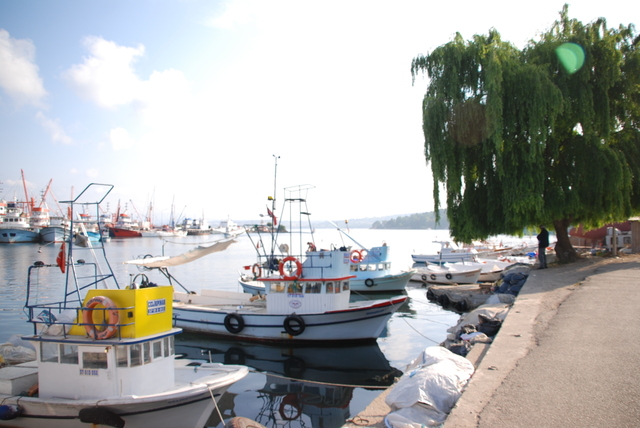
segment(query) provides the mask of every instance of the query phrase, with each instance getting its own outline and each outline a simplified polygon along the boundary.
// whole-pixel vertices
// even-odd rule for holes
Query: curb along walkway
[[[476,371],[445,423],[443,428],[581,427],[640,427],[640,339],[640,255],[625,255],[615,259],[587,259],[574,263],[542,270],[533,269],[494,341],[476,367]]]

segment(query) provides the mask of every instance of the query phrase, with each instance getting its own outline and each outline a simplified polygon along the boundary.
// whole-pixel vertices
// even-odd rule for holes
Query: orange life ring
[[[361,251],[357,250],[353,250],[350,255],[350,261],[353,263],[360,263],[362,260],[363,259]]]
[[[302,274],[302,265],[298,259],[292,256],[288,256],[281,261],[279,265],[279,272],[281,276],[282,276],[284,280],[297,280]],[[296,266],[296,273],[290,276],[284,274],[284,264],[290,261],[295,262]]]
[[[107,339],[113,336],[116,332],[118,328],[119,318],[119,313],[113,301],[107,297],[101,296],[93,296],[87,303],[82,317],[85,329],[90,337],[100,340]],[[108,322],[107,327],[103,330],[97,330],[95,322],[93,320],[93,314],[94,308],[98,305],[104,306],[108,316]]]
[[[254,278],[260,278],[262,275],[262,267],[257,263],[255,263],[252,267],[251,269],[252,273],[254,276]]]

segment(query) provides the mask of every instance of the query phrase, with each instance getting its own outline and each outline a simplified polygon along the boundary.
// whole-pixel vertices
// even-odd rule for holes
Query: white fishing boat
[[[0,368],[0,427],[47,427],[58,428],[98,426],[153,428],[203,427],[223,394],[230,385],[247,375],[248,367],[175,359],[174,336],[182,331],[172,326],[172,287],[149,284],[138,286],[135,278],[125,289],[120,287],[109,266],[103,247],[78,248],[69,240],[68,252],[62,247],[56,263],[35,262],[28,270],[26,313],[34,328],[33,334],[22,338],[33,343],[36,351],[36,361]],[[114,186],[91,184],[70,204],[72,212],[75,205],[99,204]],[[94,196],[98,190],[104,191],[99,202],[89,202],[84,199]],[[50,297],[55,286],[60,288],[60,299]],[[74,249],[83,257],[77,258]]]
[[[435,264],[428,264],[423,267],[416,267],[416,271],[411,280],[437,284],[470,284],[477,283],[479,279],[481,271],[481,267],[461,265],[451,266],[442,266]]]
[[[434,243],[440,244],[441,248],[434,253],[416,254],[412,254],[411,256],[414,263],[420,263],[441,264],[447,262],[455,262],[468,260],[472,260],[475,255],[477,255],[477,251],[471,248],[464,248],[456,246],[455,244],[449,241],[434,241]]]
[[[20,203],[15,200],[10,202],[2,201],[6,206],[6,212],[0,225],[0,243],[21,243],[38,242],[40,238],[39,232],[34,230],[30,224],[30,216],[20,205]]]
[[[415,272],[411,269],[404,271],[393,271],[391,267],[390,248],[385,242],[380,246],[368,248],[359,243],[347,233],[335,225],[339,232],[351,240],[358,246],[357,248],[347,247],[350,252],[350,272],[356,277],[351,280],[351,290],[359,292],[385,292],[404,291],[406,286]]]
[[[216,234],[223,234],[227,238],[232,238],[240,235],[245,233],[245,229],[239,225],[229,218],[226,220],[221,221],[218,227],[211,229],[211,233]]]
[[[451,267],[456,269],[462,266],[465,267],[473,267],[482,269],[478,280],[480,282],[494,282],[499,280],[505,268],[514,264],[514,263],[507,261],[502,261],[495,259],[474,258],[472,261],[468,261],[452,263],[445,263],[443,267]]]
[[[374,341],[380,336],[392,314],[408,300],[406,296],[350,303],[350,280],[354,277],[350,272],[350,252],[340,249],[291,252],[277,263],[277,271],[260,277],[256,280],[264,284],[265,293],[258,296],[243,293],[204,289],[199,293],[188,292],[174,292],[174,325],[186,330],[245,340],[255,340],[294,343],[313,342],[348,343]],[[297,186],[285,189],[285,204],[297,204],[301,216],[308,216],[306,205],[306,192],[313,186]],[[155,261],[142,259],[135,263],[147,267],[156,267],[167,275],[166,260]],[[287,251],[295,245],[286,243]],[[292,242],[295,234],[287,234]]]

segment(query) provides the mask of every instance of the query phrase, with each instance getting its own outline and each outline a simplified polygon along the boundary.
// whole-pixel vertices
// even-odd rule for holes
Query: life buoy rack
[[[251,271],[255,279],[260,278],[262,275],[262,267],[257,263],[256,263],[252,266]]]
[[[368,278],[365,281],[365,285],[368,287],[373,287],[375,284],[373,280],[374,279]]]
[[[362,254],[360,250],[353,250],[350,255],[350,261],[353,263],[359,263],[361,262],[363,258]]]
[[[452,279],[452,275],[449,273],[448,273],[445,275],[446,279],[450,280]]]
[[[86,308],[83,312],[82,318],[86,332],[92,338],[100,340],[108,339],[114,335],[118,329],[119,317],[119,312],[114,302],[107,297],[101,296],[94,296],[86,303]],[[93,320],[93,312],[98,305],[104,306],[108,320],[107,327],[103,330],[98,330],[96,324]]]
[[[297,336],[303,333],[306,329],[306,325],[303,319],[299,315],[293,314],[286,317],[283,323],[283,327],[288,334],[292,336]]]
[[[284,280],[296,280],[301,277],[302,273],[302,265],[300,261],[296,258],[292,256],[288,256],[283,259],[279,264],[279,272],[281,276],[282,276]],[[294,262],[296,265],[296,272],[292,275],[285,275],[284,267],[287,262]]]
[[[227,331],[233,334],[238,334],[243,330],[245,325],[243,317],[237,313],[230,313],[225,316],[224,320],[224,324]]]

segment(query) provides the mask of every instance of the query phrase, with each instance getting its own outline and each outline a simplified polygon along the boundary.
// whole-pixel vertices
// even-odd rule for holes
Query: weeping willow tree
[[[521,50],[502,40],[495,29],[466,42],[458,33],[452,41],[412,61],[412,77],[427,73],[429,85],[423,101],[423,125],[426,159],[432,170],[434,182],[434,212],[439,213],[441,184],[446,192],[446,203],[451,235],[458,241],[464,242],[499,234],[521,235],[525,228],[553,224],[557,237],[556,252],[561,262],[573,261],[578,257],[568,238],[568,226],[580,224],[590,228],[625,219],[640,211],[640,79],[640,42],[633,25],[608,28],[603,18],[586,25],[569,17],[566,4],[557,22],[544,34]]]

